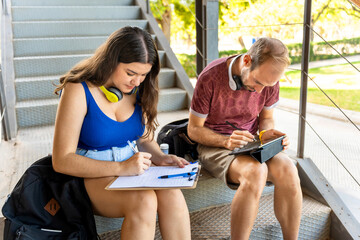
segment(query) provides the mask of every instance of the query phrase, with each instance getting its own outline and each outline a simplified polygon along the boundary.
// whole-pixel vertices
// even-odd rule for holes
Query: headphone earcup
[[[117,101],[120,101],[123,97],[123,93],[118,89],[114,87],[109,87],[107,90],[112,93],[117,97]],[[109,98],[107,99],[112,102]]]
[[[240,90],[243,86],[243,84],[240,76],[234,75],[233,74],[233,79],[236,85],[236,90]]]

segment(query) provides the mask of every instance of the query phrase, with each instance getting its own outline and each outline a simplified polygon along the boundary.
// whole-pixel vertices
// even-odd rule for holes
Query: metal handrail
[[[7,5],[6,0],[2,0],[2,15],[3,15],[7,16],[8,14]]]
[[[7,111],[6,104],[5,94],[3,82],[1,65],[0,63],[0,120],[3,130],[4,136],[4,140],[6,141],[11,140],[11,138],[9,126]]]
[[[150,10],[150,5],[149,0],[146,0],[146,13],[149,14]]]
[[[307,25],[311,24],[311,4],[312,0],[306,0],[304,10],[304,16],[303,39],[302,57],[301,66],[301,80],[300,95],[299,118],[298,140],[297,157],[302,158],[304,157],[305,139],[305,124],[306,116],[307,94],[307,76],[309,63],[310,51],[310,31]]]

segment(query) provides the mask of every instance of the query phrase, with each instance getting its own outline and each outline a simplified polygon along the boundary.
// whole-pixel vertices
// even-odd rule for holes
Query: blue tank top
[[[123,122],[119,122],[112,119],[105,115],[98,106],[93,97],[86,83],[82,82],[86,94],[87,110],[82,126],[79,139],[78,146],[80,148],[88,150],[105,150],[114,147],[124,147],[129,139],[131,141],[139,139],[143,135],[145,127],[142,122],[142,110],[138,103],[135,104],[135,109],[130,118]]]

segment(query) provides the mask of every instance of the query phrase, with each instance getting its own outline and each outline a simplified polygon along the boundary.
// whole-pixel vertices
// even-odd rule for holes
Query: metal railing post
[[[146,0],[146,13],[149,14],[150,10],[150,5],[149,0]]]
[[[196,69],[197,75],[199,75],[205,66],[204,63],[204,48],[205,50],[204,43],[205,45],[203,38],[204,40],[204,19],[203,14],[204,16],[203,5],[202,0],[196,0],[195,2],[196,24]]]
[[[6,104],[6,99],[4,95],[5,94],[2,76],[1,63],[0,66],[0,119],[4,136],[4,140],[6,141],[11,140],[11,136],[9,126],[7,111]],[[0,137],[1,139],[1,135]]]
[[[301,85],[300,89],[299,124],[298,137],[298,141],[297,158],[304,158],[305,132],[306,115],[307,93],[308,71],[310,52],[310,37],[311,15],[311,4],[312,0],[305,0],[304,13],[303,39],[302,51],[301,72]]]
[[[199,75],[203,69],[208,64],[212,61],[218,58],[218,29],[219,9],[219,5],[218,0],[196,0],[195,4],[196,18],[196,67],[197,75]]]
[[[218,58],[219,57],[218,48],[218,32],[219,10],[219,1],[217,0],[207,0],[206,3],[206,16],[205,14],[206,20],[206,39],[206,57],[205,62],[207,66],[211,61],[212,61]]]
[[[2,0],[2,15],[3,13],[6,17],[8,14],[7,4],[6,1],[8,0]]]

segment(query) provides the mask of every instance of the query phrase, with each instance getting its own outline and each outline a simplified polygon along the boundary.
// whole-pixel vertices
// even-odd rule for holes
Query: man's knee
[[[239,177],[240,186],[243,191],[256,194],[260,196],[262,192],[266,182],[268,173],[268,169],[266,165],[264,164],[258,164],[258,162],[253,162],[255,163],[249,163],[241,172],[241,173]]]
[[[292,185],[293,187],[297,187],[300,186],[300,180],[297,169],[295,165],[291,159],[286,155],[284,154],[280,154],[282,155],[276,155],[274,158],[273,166],[269,167],[270,174],[272,178],[271,180],[275,183],[281,184]]]

